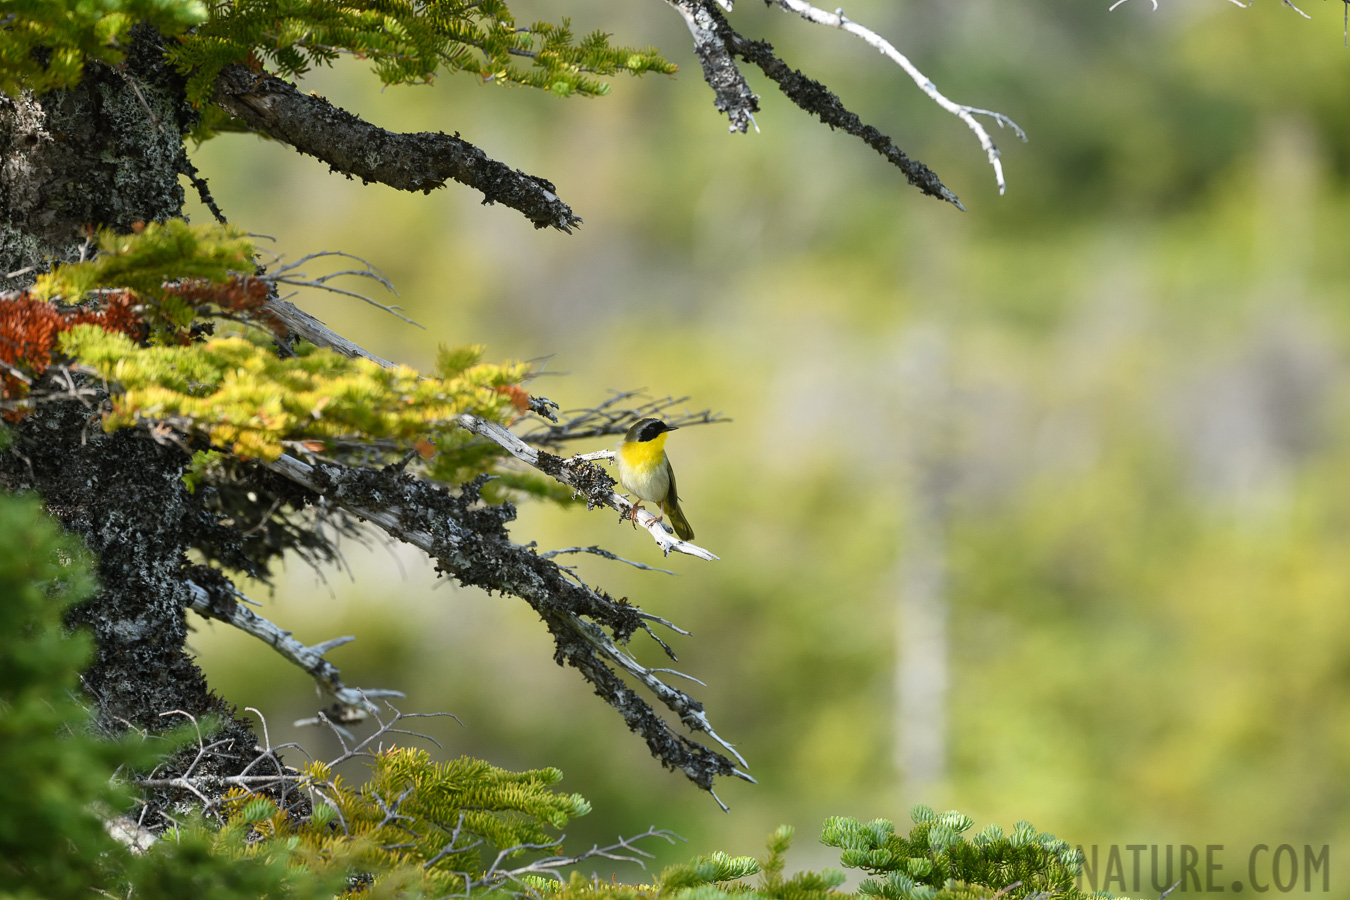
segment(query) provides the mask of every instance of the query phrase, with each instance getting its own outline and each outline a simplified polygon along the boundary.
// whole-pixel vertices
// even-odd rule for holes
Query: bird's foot
[[[642,508],[642,502],[640,501],[631,505],[621,516],[621,521],[625,518],[629,519],[632,523],[634,530],[637,528],[637,514]]]

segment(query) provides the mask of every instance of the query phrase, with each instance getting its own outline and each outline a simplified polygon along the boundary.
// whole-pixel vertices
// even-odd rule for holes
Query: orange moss
[[[4,364],[0,376],[0,401],[19,399],[27,394],[28,387],[19,375],[37,377],[50,366],[59,335],[79,324],[93,324],[110,331],[119,332],[138,342],[145,340],[149,331],[141,316],[134,296],[126,292],[103,294],[96,305],[63,310],[50,303],[32,298],[26,294],[0,298],[0,363]],[[22,411],[10,409],[2,414],[6,420],[13,421],[22,416]]]

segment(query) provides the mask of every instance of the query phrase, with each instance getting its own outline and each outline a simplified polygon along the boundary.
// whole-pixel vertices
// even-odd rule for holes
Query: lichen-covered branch
[[[754,122],[754,113],[759,110],[758,99],[752,92],[733,60],[724,39],[725,21],[717,11],[701,0],[665,0],[683,18],[693,38],[695,51],[700,60],[705,80],[714,92],[716,109],[727,114],[730,121],[729,131],[745,133]]]
[[[568,233],[582,222],[556,194],[553,185],[545,179],[523,173],[487,156],[483,151],[458,137],[438,132],[403,134],[387,131],[273,76],[259,75],[242,65],[226,66],[215,83],[214,102],[255,129],[328,163],[334,170],[367,182],[378,182],[401,190],[429,192],[452,180],[483,192],[484,203],[500,203],[523,213],[537,228],[552,227]]]
[[[825,86],[791,67],[776,55],[772,46],[766,42],[749,40],[734,31],[723,19],[723,33],[726,44],[736,55],[754,64],[779,86],[784,95],[803,110],[817,117],[823,123],[860,139],[903,172],[908,182],[926,194],[947,201],[964,211],[965,207],[956,196],[927,165],[908,156],[886,135],[873,126],[866,124],[854,113],[845,107],[838,97]]]
[[[618,510],[626,517],[632,516],[633,504],[614,490],[615,480],[592,463],[589,459],[605,458],[605,454],[565,458],[541,451],[503,427],[477,416],[463,414],[456,420],[461,427],[495,443],[526,464],[573,488],[586,499],[588,507],[605,506]],[[367,358],[386,366],[394,365],[369,353],[358,345],[333,332],[316,319],[288,303],[272,300],[266,308],[316,345],[329,348],[348,356]],[[718,558],[711,552],[690,542],[683,541],[666,531],[659,518],[644,509],[636,511],[636,522],[647,530],[666,555],[673,551],[710,561]],[[545,434],[537,443],[550,443]],[[704,420],[714,420],[704,413]],[[288,465],[283,457],[281,464]]]
[[[462,584],[521,597],[538,613],[555,638],[555,660],[576,667],[667,767],[678,770],[709,791],[716,776],[747,777],[731,759],[676,732],[616,672],[615,667],[635,676],[688,728],[704,733],[730,753],[736,753],[711,729],[700,703],[658,680],[653,671],[638,668],[619,647],[645,624],[639,609],[575,580],[556,563],[510,541],[504,526],[515,515],[511,505],[487,506],[478,502],[477,484],[464,485],[459,495],[394,469],[371,470],[318,461],[313,464],[285,455],[265,465],[272,471],[421,550],[437,562],[439,570],[455,577]]]

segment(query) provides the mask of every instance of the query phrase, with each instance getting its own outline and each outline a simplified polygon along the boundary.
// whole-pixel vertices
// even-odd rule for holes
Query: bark
[[[248,764],[255,741],[248,723],[233,718],[230,708],[212,693],[185,648],[189,546],[213,546],[238,564],[245,559],[226,532],[185,489],[181,477],[189,458],[178,448],[162,446],[142,432],[127,430],[105,435],[88,399],[44,403],[14,427],[14,444],[0,455],[0,488],[36,491],[66,530],[79,535],[96,555],[100,592],[69,615],[70,626],[91,628],[97,644],[96,659],[82,677],[98,724],[111,733],[131,727],[158,734],[183,724],[183,717],[161,715],[177,709],[200,719],[216,714],[224,719],[219,748],[196,771],[231,775]],[[181,216],[185,197],[177,178],[184,155],[183,134],[193,116],[183,100],[181,79],[164,65],[159,36],[139,27],[123,68],[91,63],[77,88],[15,98],[0,96],[0,277],[0,290],[22,289],[54,263],[79,259],[91,228],[130,231],[137,223]],[[175,774],[196,754],[195,746],[183,760],[169,759],[164,773]],[[152,808],[184,799],[166,791],[152,800]]]
[[[569,233],[582,222],[556,194],[553,183],[500,163],[461,137],[437,132],[395,133],[379,128],[315,95],[304,93],[282,79],[256,74],[243,65],[226,66],[215,84],[214,102],[256,131],[293,146],[296,150],[328,163],[334,171],[401,190],[428,193],[452,180],[483,192],[483,204],[500,203],[521,212],[538,228],[551,227]]]
[[[181,215],[185,196],[177,178],[184,155],[183,133],[193,114],[183,99],[181,79],[164,64],[159,35],[148,29],[139,27],[123,68],[91,63],[77,88],[15,98],[0,94],[0,286],[0,290],[21,289],[54,262],[77,259],[90,228],[106,227],[126,233],[138,222],[158,221]],[[30,270],[10,279],[5,275]]]

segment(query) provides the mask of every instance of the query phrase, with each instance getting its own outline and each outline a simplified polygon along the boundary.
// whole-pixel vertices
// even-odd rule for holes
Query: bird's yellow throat
[[[626,465],[638,469],[650,469],[661,463],[664,458],[664,446],[669,433],[661,433],[651,440],[642,442],[632,442],[626,441],[621,444],[619,450]]]

